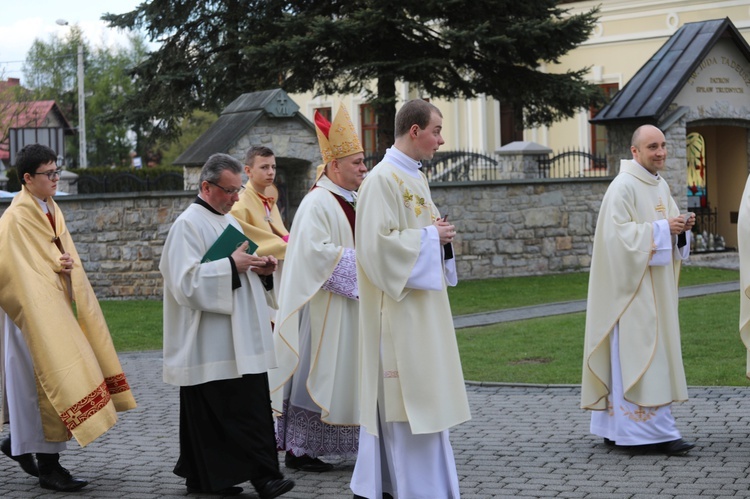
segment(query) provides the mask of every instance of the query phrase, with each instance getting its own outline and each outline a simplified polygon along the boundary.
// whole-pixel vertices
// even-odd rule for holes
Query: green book
[[[258,245],[248,238],[240,231],[230,224],[226,228],[223,232],[205,254],[201,262],[204,263],[218,260],[230,256],[243,242],[248,241],[249,245],[246,251],[248,254],[252,254],[257,250]]]

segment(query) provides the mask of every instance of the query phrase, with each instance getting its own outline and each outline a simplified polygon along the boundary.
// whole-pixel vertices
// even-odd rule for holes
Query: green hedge
[[[70,171],[79,175],[77,183],[79,194],[101,193],[155,191],[183,190],[184,186],[183,175],[183,169],[179,167],[160,167],[137,169],[127,167],[123,168],[116,168],[97,167],[82,169],[71,169]]]
[[[127,192],[158,191],[183,190],[184,186],[182,167],[160,167],[137,169],[126,167],[119,168],[99,167],[81,169],[77,168],[68,170],[78,175],[77,185],[79,194]],[[6,171],[8,179],[6,190],[13,192],[19,191],[21,187],[15,168],[11,168]]]

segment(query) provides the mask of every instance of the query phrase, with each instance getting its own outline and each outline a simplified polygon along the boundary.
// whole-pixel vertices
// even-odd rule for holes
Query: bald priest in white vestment
[[[279,311],[274,340],[279,367],[269,372],[274,409],[282,413],[277,421],[277,446],[285,452],[285,467],[310,472],[324,472],[334,467],[319,456],[355,457],[357,452],[359,426],[358,343],[358,297],[354,235],[356,192],[367,172],[363,150],[346,108],[342,106],[331,124],[316,111],[315,121],[323,163],[318,168],[317,182],[302,201],[296,213],[286,252],[286,261],[279,294]]]
[[[746,376],[750,379],[750,177],[748,177],[744,191],[742,195],[737,223],[738,239],[738,248],[740,267],[740,320],[739,325],[741,338],[747,350]]]
[[[588,293],[582,384],[582,408],[591,410],[591,433],[604,438],[605,444],[674,455],[686,454],[695,444],[683,440],[671,413],[671,404],[689,398],[682,361],[678,312],[678,282],[681,263],[689,254],[690,234],[695,218],[693,213],[680,214],[666,182],[658,173],[665,167],[667,154],[665,137],[659,129],[645,124],[634,132],[631,144],[632,160],[623,160],[618,175],[609,186],[602,202],[595,233]]]
[[[396,115],[394,146],[387,150],[385,157],[368,175],[361,187],[358,198],[356,226],[356,251],[360,297],[360,340],[361,426],[358,457],[351,483],[355,497],[379,499],[389,494],[398,499],[455,499],[459,497],[459,485],[448,429],[471,418],[446,286],[456,284],[455,262],[451,247],[456,228],[441,215],[432,201],[427,179],[420,169],[422,160],[430,160],[442,143],[442,115],[435,106],[421,99],[405,102]]]

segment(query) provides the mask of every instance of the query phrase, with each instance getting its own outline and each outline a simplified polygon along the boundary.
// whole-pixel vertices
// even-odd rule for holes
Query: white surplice
[[[203,256],[229,224],[241,231],[239,223],[231,216],[214,213],[194,202],[176,219],[167,236],[159,267],[164,279],[164,381],[177,386],[190,386],[217,380],[238,378],[245,374],[265,373],[276,365],[268,306],[275,306],[275,298],[272,293],[267,293],[258,275],[250,270],[239,274],[241,288],[232,290],[232,267],[228,258],[202,263]]]

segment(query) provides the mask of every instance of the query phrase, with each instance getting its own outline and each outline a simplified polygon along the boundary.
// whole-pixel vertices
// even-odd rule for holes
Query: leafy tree
[[[179,137],[175,140],[162,141],[156,144],[156,148],[162,151],[161,165],[167,167],[172,166],[174,160],[192,144],[196,140],[218,119],[218,115],[200,110],[195,110],[186,118],[181,121]]]
[[[78,116],[77,87],[77,46],[83,43],[84,53],[88,53],[90,48],[83,38],[83,32],[79,26],[73,25],[64,40],[51,35],[47,42],[37,39],[33,43],[27,55],[23,68],[25,86],[30,92],[31,100],[55,100],[58,106],[72,127],[77,128]],[[77,164],[79,146],[77,138],[66,138],[67,164]]]
[[[600,104],[602,97],[597,88],[584,80],[586,68],[556,75],[538,70],[540,63],[553,63],[588,37],[595,21],[596,10],[571,16],[553,0],[292,0],[150,0],[127,14],[104,16],[113,26],[144,29],[149,37],[162,43],[136,70],[139,88],[127,109],[144,123],[156,118],[158,131],[175,134],[180,119],[196,107],[216,111],[243,92],[280,87],[289,92],[313,91],[318,94],[366,92],[376,111],[379,131],[378,147],[381,151],[392,142],[396,100],[396,81],[408,81],[432,97],[451,98],[487,94],[522,111],[525,126],[547,124],[572,115],[582,107]]]
[[[143,134],[138,130],[133,130],[134,126],[121,111],[126,105],[127,97],[134,94],[134,82],[131,76],[131,72],[136,63],[145,57],[147,51],[143,38],[131,35],[129,47],[121,48],[101,47],[92,51],[86,71],[88,80],[86,84],[87,141],[89,161],[94,165],[130,166],[130,153],[134,148],[131,131],[135,132],[136,139],[142,141],[138,146],[143,146]]]
[[[79,26],[74,25],[63,40],[51,35],[47,42],[36,38],[29,52],[23,67],[25,84],[35,100],[55,100],[72,126],[78,127],[77,56],[78,45],[82,45],[84,49],[84,80],[86,116],[87,155],[91,166],[130,165],[129,153],[134,148],[131,137],[133,127],[126,114],[121,112],[126,100],[135,91],[131,71],[147,53],[144,37],[131,33],[128,47],[92,47],[83,37],[83,32]],[[77,164],[79,143],[76,137],[71,137],[66,148],[69,158],[68,164]]]

